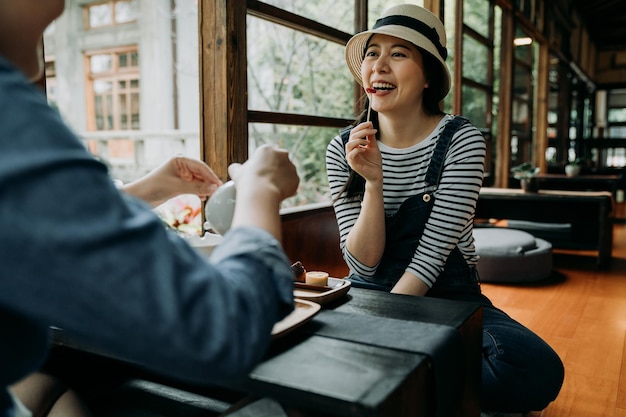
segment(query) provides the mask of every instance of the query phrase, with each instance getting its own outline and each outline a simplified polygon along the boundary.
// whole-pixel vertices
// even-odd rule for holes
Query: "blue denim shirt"
[[[254,228],[235,228],[225,235],[223,242],[208,259],[199,254],[180,237],[166,229],[150,207],[116,189],[104,165],[94,159],[53,109],[48,106],[42,92],[0,56],[0,417],[12,415],[11,402],[5,387],[40,366],[48,347],[48,329],[50,325],[61,327],[73,339],[167,376],[195,383],[222,383],[243,376],[261,359],[270,341],[272,325],[293,310],[293,280],[289,262],[279,243],[267,232]]]

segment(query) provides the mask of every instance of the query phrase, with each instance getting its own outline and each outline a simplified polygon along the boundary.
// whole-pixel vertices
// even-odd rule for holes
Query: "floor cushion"
[[[481,281],[486,282],[524,282],[541,280],[547,278],[552,272],[552,247],[551,243],[520,230],[496,227],[487,227],[485,228],[474,228],[474,234],[476,251],[479,257],[477,268]]]

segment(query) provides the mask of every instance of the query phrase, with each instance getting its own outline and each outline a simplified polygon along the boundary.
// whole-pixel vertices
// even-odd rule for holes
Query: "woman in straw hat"
[[[373,29],[354,35],[346,45],[346,60],[352,74],[368,95],[365,111],[353,125],[331,141],[327,150],[327,170],[341,237],[341,245],[354,285],[404,294],[478,302],[484,306],[482,408],[488,412],[521,413],[545,408],[558,394],[565,373],[558,355],[542,339],[498,309],[481,292],[476,266],[477,260],[472,232],[475,206],[482,183],[486,146],[481,133],[466,119],[442,113],[440,103],[450,89],[450,77],[446,64],[446,36],[442,22],[433,14],[420,6],[406,4],[388,8],[377,21]]]

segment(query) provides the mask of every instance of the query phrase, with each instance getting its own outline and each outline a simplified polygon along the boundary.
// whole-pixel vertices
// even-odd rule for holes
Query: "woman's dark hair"
[[[430,86],[423,91],[423,99],[422,101],[425,112],[430,115],[440,115],[444,114],[439,103],[444,98],[440,97],[443,90],[444,77],[442,65],[439,61],[428,52],[421,48],[416,46],[422,57],[425,78]],[[344,185],[333,201],[333,204],[341,198],[342,194],[346,193],[345,199],[361,198],[364,192],[365,180],[357,173],[349,168],[349,177]],[[369,98],[366,96],[363,101],[364,107],[362,112],[350,126],[342,131],[341,135],[344,140],[344,146],[347,141],[342,135],[349,135],[349,131],[354,127],[363,122],[366,121],[369,104]],[[378,114],[375,110],[371,109],[370,116],[370,120],[373,124],[373,129],[378,129]]]
[[[440,105],[442,99],[441,94],[443,90],[444,80],[444,70],[440,62],[428,52],[418,47],[418,49],[422,57],[425,78],[430,86],[423,91],[423,104],[425,112],[430,115],[438,115],[443,114]]]

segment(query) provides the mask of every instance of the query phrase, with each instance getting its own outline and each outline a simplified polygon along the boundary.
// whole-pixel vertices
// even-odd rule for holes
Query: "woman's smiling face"
[[[367,91],[373,89],[377,91],[369,94],[372,108],[380,113],[384,113],[395,110],[404,112],[409,109],[421,107],[423,89],[428,87],[423,68],[422,56],[418,49],[410,42],[388,35],[375,34],[369,41],[361,67],[361,73],[363,88]]]

